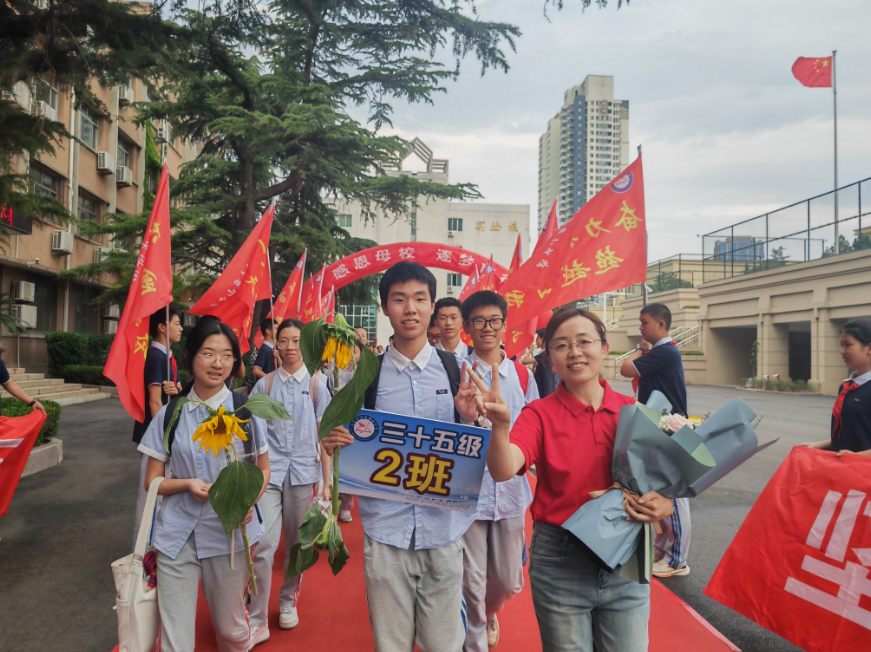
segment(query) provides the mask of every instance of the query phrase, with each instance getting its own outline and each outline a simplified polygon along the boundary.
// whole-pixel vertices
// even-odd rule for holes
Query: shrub
[[[46,438],[54,437],[57,435],[62,408],[57,402],[50,400],[40,401],[45,408],[48,416],[35,442],[34,446],[38,446],[44,442]],[[33,409],[23,402],[15,398],[7,397],[0,400],[0,404],[3,416],[10,417],[24,416],[31,413]]]
[[[814,393],[819,391],[818,384],[802,380],[780,379],[779,380],[759,378],[751,378],[753,388],[774,391],[792,393]],[[740,381],[740,386],[745,386],[748,379],[741,378]]]
[[[114,338],[112,335],[55,332],[50,332],[45,334],[49,360],[49,373],[55,377],[63,377],[62,368],[69,366],[104,366]]]
[[[114,386],[114,383],[108,378],[103,375],[104,366],[84,365],[68,365],[61,368],[60,375],[66,382],[96,385]]]

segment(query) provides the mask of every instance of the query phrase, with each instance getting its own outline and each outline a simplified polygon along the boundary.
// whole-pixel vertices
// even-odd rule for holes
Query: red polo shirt
[[[605,380],[599,380],[605,392],[602,404],[597,411],[580,401],[566,390],[563,384],[553,394],[524,406],[511,431],[509,440],[518,446],[524,455],[526,463],[517,475],[524,474],[529,466],[536,465],[537,485],[531,511],[534,520],[560,526],[582,505],[590,500],[589,492],[604,489],[612,484],[611,471],[613,452],[620,406],[635,404],[635,399],[613,391]]]

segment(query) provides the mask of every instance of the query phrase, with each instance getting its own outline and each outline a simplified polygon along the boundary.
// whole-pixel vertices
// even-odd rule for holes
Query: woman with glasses
[[[512,427],[510,411],[502,396],[495,367],[490,390],[474,374],[470,374],[480,393],[476,400],[479,412],[493,423],[487,463],[494,481],[505,482],[535,465],[537,485],[531,509],[535,524],[530,550],[530,578],[533,600],[544,648],[549,652],[592,652],[594,643],[597,652],[645,652],[648,648],[649,588],[600,567],[584,544],[561,526],[579,507],[591,499],[589,493],[611,486],[611,465],[620,406],[634,403],[634,399],[614,392],[600,374],[609,349],[603,322],[587,310],[567,309],[553,315],[543,335],[544,346],[555,373],[562,379],[555,393],[526,405]],[[655,492],[625,499],[624,507],[631,518],[641,521],[657,521],[671,514],[673,503]]]
[[[157,492],[165,499],[155,520],[153,543],[158,552],[157,575],[161,629],[160,641],[162,652],[193,652],[195,648],[195,623],[200,580],[210,611],[219,649],[223,652],[242,652],[248,650],[249,634],[244,599],[248,578],[247,567],[240,552],[243,548],[241,530],[235,530],[232,543],[209,502],[209,489],[227,463],[225,456],[202,450],[191,437],[210,412],[198,403],[190,402],[178,407],[177,429],[168,449],[164,446],[164,433],[170,418],[165,405],[156,415],[142,438],[139,450],[149,457],[145,482],[146,490],[155,478],[164,477]],[[241,357],[238,341],[230,328],[216,319],[199,320],[188,335],[183,352],[184,361],[193,381],[181,394],[207,404],[213,409],[234,410],[246,400],[230,392],[224,383],[239,368]],[[237,458],[255,463],[264,474],[263,494],[270,476],[265,421],[250,415],[250,421],[244,425],[251,444],[236,443]],[[256,503],[244,521],[252,545],[263,535],[263,524]],[[231,569],[231,549],[236,551],[237,559]]]
[[[255,575],[258,579],[258,595],[252,597],[249,612],[251,635],[249,649],[269,639],[268,614],[273,563],[283,527],[287,560],[291,546],[300,542],[298,529],[313,502],[315,486],[322,476],[322,467],[319,460],[318,425],[331,399],[322,373],[311,377],[304,363],[300,348],[300,337],[303,323],[295,319],[287,319],[280,323],[276,331],[275,345],[282,365],[260,379],[250,394],[264,393],[285,406],[292,419],[267,421],[271,473],[269,484],[261,500],[265,524],[265,533],[253,556]],[[302,575],[298,575],[284,581],[279,592],[279,628],[290,629],[299,625],[298,606]]]

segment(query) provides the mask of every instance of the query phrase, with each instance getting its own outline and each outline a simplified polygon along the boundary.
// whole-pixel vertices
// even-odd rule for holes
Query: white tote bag
[[[158,487],[165,478],[157,477],[150,485],[140,528],[133,553],[111,563],[117,592],[115,608],[118,616],[119,652],[151,652],[156,646],[159,619],[158,612],[157,589],[149,586],[144,574],[143,557],[154,548],[149,545],[155,511]]]

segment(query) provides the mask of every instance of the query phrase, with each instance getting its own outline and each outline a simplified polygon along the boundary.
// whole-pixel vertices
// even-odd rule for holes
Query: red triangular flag
[[[480,281],[480,275],[477,265],[472,275],[470,275],[466,283],[458,296],[458,300],[461,302],[469,295],[478,290],[478,285]]]
[[[543,229],[540,233],[535,245],[533,252],[533,255],[538,252],[542,245],[550,241],[555,235],[558,229],[558,200],[554,200],[552,207]]]
[[[249,339],[255,303],[259,300],[270,298],[272,291],[268,260],[270,235],[274,214],[274,205],[270,205],[245,241],[220,276],[203,296],[188,312],[198,315],[211,315],[219,318],[236,333],[243,354],[249,350]]]
[[[168,175],[167,166],[163,166],[155,199],[126,301],[103,373],[115,383],[123,406],[134,419],[140,422],[144,420],[145,395],[144,369],[149,343],[148,328],[150,315],[172,302],[172,279]]]
[[[321,318],[323,309],[321,295],[321,289],[325,273],[326,264],[324,264],[318,273],[310,278],[303,288],[302,303],[302,315],[301,320],[306,323]]]
[[[30,414],[19,417],[0,417],[0,516],[6,515],[10,503],[35,441],[47,416],[35,408]]]
[[[274,316],[271,310],[266,319],[272,315],[277,325],[287,318],[296,318],[302,290],[306,251],[296,264],[284,287],[274,301]],[[255,347],[259,349],[263,342],[263,336],[258,327],[255,333],[254,340]]]
[[[811,87],[832,87],[832,57],[814,58],[809,58],[799,57],[792,66],[792,72],[796,79],[801,82],[804,86]]]

